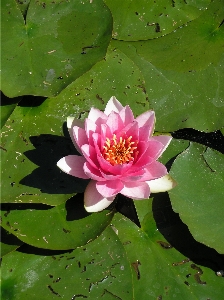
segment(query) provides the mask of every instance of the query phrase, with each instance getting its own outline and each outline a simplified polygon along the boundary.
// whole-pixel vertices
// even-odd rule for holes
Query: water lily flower
[[[155,115],[154,111],[146,111],[135,119],[132,110],[128,105],[124,107],[113,95],[108,102],[103,112],[95,108],[91,108],[88,117],[83,121],[70,117],[67,120],[68,129],[73,142],[77,150],[82,155],[69,155],[60,159],[56,165],[64,172],[73,176],[85,179],[91,179],[86,188],[84,195],[84,201],[85,209],[89,212],[95,212],[103,210],[110,205],[118,193],[122,194],[135,200],[147,199],[151,193],[166,191],[174,187],[175,183],[168,174],[165,166],[156,160],[160,157],[171,141],[172,137],[167,135],[153,136],[155,121]]]

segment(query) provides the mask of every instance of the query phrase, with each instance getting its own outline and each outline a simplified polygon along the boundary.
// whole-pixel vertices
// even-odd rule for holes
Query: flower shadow
[[[20,184],[40,189],[40,191],[44,193],[55,194],[64,194],[81,193],[85,190],[88,180],[80,179],[64,173],[56,165],[58,160],[64,156],[73,154],[78,155],[78,154],[70,138],[65,136],[59,136],[48,134],[42,134],[38,136],[31,136],[30,140],[33,145],[35,149],[24,152],[24,155],[31,161],[38,166],[32,173],[23,178],[20,182]]]

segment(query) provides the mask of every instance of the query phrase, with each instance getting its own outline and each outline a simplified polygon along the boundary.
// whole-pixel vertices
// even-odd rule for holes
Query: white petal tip
[[[123,107],[121,103],[117,100],[115,96],[112,96],[109,100],[107,104],[104,112],[107,116],[113,111],[119,113],[122,109]]]
[[[110,201],[106,198],[104,198],[104,199],[95,204],[91,206],[86,206],[84,205],[85,210],[90,213],[97,212],[99,212],[107,208],[112,202],[113,201]]]
[[[150,192],[153,193],[165,192],[170,190],[174,188],[177,184],[175,180],[168,174],[160,178],[154,180],[148,181],[147,182],[150,188]]]
[[[57,162],[57,166],[63,171],[67,173],[69,173],[69,172],[71,169],[67,164],[64,156],[63,158],[62,158]]]
[[[72,126],[72,124],[75,118],[73,117],[67,117],[67,128],[69,128],[69,130]]]
[[[84,206],[86,210],[86,211],[91,213],[94,212],[98,212],[103,210],[109,206],[115,198],[116,197],[105,198],[97,191],[96,186],[96,181],[92,180],[91,180],[87,186],[84,195]]]

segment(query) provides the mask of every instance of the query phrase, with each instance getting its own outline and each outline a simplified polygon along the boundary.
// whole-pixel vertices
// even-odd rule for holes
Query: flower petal
[[[106,181],[99,170],[95,168],[88,162],[85,163],[83,168],[85,173],[88,177],[89,178],[90,178],[97,181]]]
[[[111,204],[115,197],[106,198],[104,197],[97,191],[96,186],[96,181],[91,180],[87,186],[84,195],[84,205],[87,212],[96,212],[101,211],[106,208]]]
[[[118,132],[124,128],[123,123],[119,114],[117,113],[112,111],[110,114],[106,123],[109,128],[110,128],[111,132],[116,134]]]
[[[84,129],[77,126],[74,126],[73,129],[73,134],[75,142],[74,144],[77,148],[77,149],[81,154],[81,149],[82,145],[87,144],[88,142],[88,141],[85,130]]]
[[[89,119],[85,119],[85,129],[88,140],[88,143],[91,145],[93,145],[93,141],[92,136],[95,132],[99,133],[100,126],[99,128],[93,121]]]
[[[102,152],[104,148],[103,148],[105,145],[106,138],[112,139],[111,138],[113,137],[113,133],[112,135],[110,128],[105,124],[102,124],[101,126],[100,141],[100,148]]]
[[[139,130],[138,123],[134,121],[135,122],[133,122],[129,124],[117,133],[117,138],[119,139],[120,135],[121,137],[125,137],[127,138],[131,136],[132,136],[132,137],[131,141],[133,142],[134,141],[138,141],[139,139]]]
[[[162,154],[166,149],[170,143],[172,139],[172,136],[165,135],[162,135],[158,136],[154,136],[149,140],[153,140],[158,141],[163,144],[164,147],[163,147],[162,151],[161,151],[159,156],[163,155]]]
[[[134,116],[132,111],[130,107],[129,106],[125,106],[119,113],[120,116],[122,121],[123,121],[123,125],[126,126],[134,121]]]
[[[175,187],[177,183],[172,178],[169,174],[166,175],[160,178],[153,180],[147,181],[145,182],[149,185],[150,191],[151,193],[155,193],[164,192],[170,190]]]
[[[92,107],[89,113],[88,118],[90,120],[93,122],[98,126],[100,126],[100,125],[105,123],[107,119],[107,115],[106,115],[101,111],[98,109]]]
[[[139,153],[135,163],[134,162],[134,167],[137,168],[143,167],[151,163],[156,160],[159,156],[163,148],[163,145],[160,143],[156,141],[150,141],[146,143],[142,142],[140,142],[138,147]]]
[[[84,129],[84,121],[76,119],[73,117],[68,117],[67,120],[67,126],[70,136],[75,147],[78,152],[81,153],[79,146],[78,146],[76,141],[74,137],[73,128],[75,126],[79,127],[83,129]]]
[[[108,115],[113,111],[119,113],[122,109],[123,107],[121,103],[117,100],[115,96],[112,96],[108,102],[104,111],[105,114]]]
[[[106,198],[115,196],[121,191],[124,186],[124,184],[119,180],[109,180],[107,181],[101,181],[96,183],[96,188],[99,193]]]
[[[145,173],[144,174],[141,178],[140,181],[144,181],[153,180],[161,177],[167,174],[167,170],[165,166],[161,163],[157,161],[155,161],[151,163],[151,164],[144,168]]]
[[[60,169],[66,173],[76,177],[84,179],[88,179],[89,177],[84,173],[83,166],[85,162],[86,161],[84,157],[75,155],[70,155],[62,158],[57,162],[57,165]]]
[[[97,169],[99,166],[95,149],[90,145],[86,144],[81,147],[82,153],[86,160],[87,161],[95,168]]]
[[[154,130],[155,120],[155,115],[154,111],[147,111],[145,112],[136,118],[137,123],[138,121],[139,127],[140,128],[141,128],[145,126],[150,126],[149,136],[151,136]]]
[[[149,186],[147,183],[143,182],[138,182],[125,182],[124,184],[124,188],[119,192],[122,194],[130,198],[138,200],[149,198],[150,192]]]

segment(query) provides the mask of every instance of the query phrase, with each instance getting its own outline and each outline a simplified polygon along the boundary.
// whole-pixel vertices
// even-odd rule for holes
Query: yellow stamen
[[[114,134],[112,139],[107,138],[103,147],[103,157],[112,165],[120,164],[121,165],[125,163],[127,163],[134,160],[138,153],[137,148],[137,141],[134,142],[130,140],[132,140],[132,135],[127,138],[120,137],[118,142],[117,140],[117,136]]]

